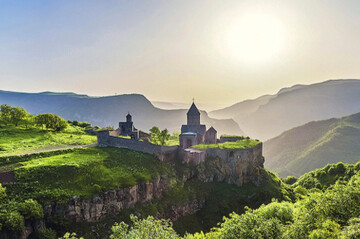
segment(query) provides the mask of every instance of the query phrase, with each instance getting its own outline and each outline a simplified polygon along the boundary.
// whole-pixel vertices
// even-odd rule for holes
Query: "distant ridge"
[[[117,127],[119,121],[123,121],[127,113],[131,112],[136,127],[143,130],[148,131],[152,126],[156,125],[162,128],[167,128],[171,131],[176,130],[180,130],[181,125],[186,122],[186,109],[174,110],[165,110],[157,108],[144,96],[140,94],[130,94],[96,97],[91,97],[87,95],[80,95],[70,92],[61,93],[57,92],[26,93],[18,92],[4,91],[0,90],[0,104],[6,104],[23,107],[32,114],[37,114],[49,112],[58,114],[66,119],[82,121],[86,121],[94,125],[103,126],[110,126]],[[205,111],[201,111],[201,115],[202,123],[208,125],[208,127],[212,126],[218,130],[219,134],[233,133],[242,135],[243,133],[235,121],[231,119],[219,120],[210,118]]]
[[[251,137],[267,140],[278,135],[284,131],[314,120],[322,120],[334,117],[340,117],[360,112],[360,80],[354,79],[330,80],[318,83],[307,85],[297,85],[279,90],[277,94],[273,95],[266,95],[250,101],[244,101],[224,109],[210,112],[209,115],[215,118],[233,118],[246,133]]]
[[[326,120],[310,122],[304,125],[288,130],[276,137],[265,142],[264,145],[265,167],[278,173],[282,177],[290,175],[299,176],[305,173],[325,166],[332,163],[342,162],[352,164],[360,161],[360,113],[340,118],[334,118]]]

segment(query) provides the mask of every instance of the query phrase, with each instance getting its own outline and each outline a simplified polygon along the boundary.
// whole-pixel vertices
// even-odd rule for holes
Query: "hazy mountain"
[[[152,104],[156,107],[162,109],[167,109],[165,110],[174,109],[186,109],[188,106],[188,104],[177,102],[171,102],[155,101],[151,101]],[[200,108],[200,105],[199,106]]]
[[[246,100],[235,104],[229,107],[227,107],[223,109],[216,110],[209,112],[209,116],[213,117],[217,119],[225,119],[243,116],[245,116],[251,113],[254,113],[259,107],[260,106],[266,104],[271,98],[276,97],[273,95],[265,95],[254,99]]]
[[[167,110],[178,109],[185,109],[189,108],[189,103],[179,102],[174,102],[156,101],[151,101],[151,102],[154,106],[158,108]],[[205,111],[207,111],[217,109],[219,108],[219,105],[215,104],[212,104],[195,102],[198,108],[202,109]],[[229,119],[229,117],[227,118],[219,118],[222,119]],[[211,117],[213,116],[208,115]],[[212,117],[215,118],[217,117]]]
[[[287,131],[276,137],[265,142],[264,145],[265,167],[276,172],[282,177],[290,175],[299,176],[314,169],[321,168],[330,163],[342,162],[351,164],[360,161],[360,113],[341,118],[335,118],[319,121],[314,121]]]
[[[226,117],[235,119],[241,128],[247,135],[264,140],[274,137],[284,131],[311,121],[327,119],[334,117],[340,117],[360,112],[360,80],[330,80],[325,82],[309,85],[297,85],[287,88],[282,89],[275,95],[260,97],[251,101],[245,101],[228,108],[209,113],[212,117],[221,118],[222,113]]]
[[[94,125],[105,126],[112,126],[117,127],[119,121],[124,121],[127,113],[131,113],[136,127],[143,130],[148,131],[152,126],[156,125],[162,128],[167,128],[171,131],[176,130],[180,130],[181,124],[186,123],[186,115],[187,109],[177,110],[165,110],[154,107],[150,101],[142,95],[136,94],[122,95],[102,97],[90,97],[86,95],[80,95],[73,93],[56,93],[52,92],[34,93],[23,93],[4,91],[0,91],[0,104],[6,104],[23,107],[30,113],[35,114],[49,112],[58,114],[66,119],[82,121],[87,121]],[[232,119],[222,120],[211,119],[205,111],[201,111],[201,121],[209,127],[212,126],[217,129],[219,134],[231,133],[238,134],[243,134],[236,122]]]

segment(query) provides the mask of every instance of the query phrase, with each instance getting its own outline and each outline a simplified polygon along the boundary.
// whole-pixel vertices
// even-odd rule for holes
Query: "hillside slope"
[[[290,175],[299,176],[312,170],[326,166],[327,164],[340,162],[349,163],[355,163],[360,161],[360,113],[341,118],[335,118],[327,120],[311,122],[296,128],[291,129],[272,139],[265,142],[264,145],[265,167],[276,172],[282,177]]]
[[[55,93],[51,92],[35,93],[23,93],[4,91],[0,91],[0,104],[7,104],[26,108],[29,113],[36,114],[48,112],[57,114],[66,119],[70,120],[87,121],[93,125],[117,127],[119,121],[124,121],[126,113],[131,112],[136,127],[143,130],[148,131],[152,126],[156,125],[162,128],[167,128],[171,131],[176,130],[180,130],[181,125],[186,122],[186,114],[187,110],[164,110],[154,107],[150,101],[142,95],[136,94],[101,97],[90,97],[86,95],[79,95],[72,93]],[[209,127],[212,126],[217,130],[219,134],[243,134],[236,122],[231,119],[219,120],[210,118],[205,111],[201,111],[201,121]]]
[[[323,120],[335,117],[341,117],[360,112],[360,80],[330,80],[324,82],[308,85],[297,85],[287,88],[282,89],[275,95],[265,97],[265,101],[262,97],[249,102],[246,101],[220,111],[210,112],[211,117],[222,118],[221,115],[227,118],[233,118],[239,125],[246,134],[253,138],[257,138],[264,141],[278,135],[288,129],[316,120]]]

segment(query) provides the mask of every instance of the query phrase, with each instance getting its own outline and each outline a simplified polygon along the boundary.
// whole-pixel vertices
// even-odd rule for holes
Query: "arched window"
[[[231,151],[230,150],[229,157],[234,157],[234,153],[235,152]]]
[[[192,146],[192,140],[191,139],[187,139],[186,144],[186,148],[188,148]]]

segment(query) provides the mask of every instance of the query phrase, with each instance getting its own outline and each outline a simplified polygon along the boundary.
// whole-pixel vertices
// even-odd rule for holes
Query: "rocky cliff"
[[[226,182],[230,184],[234,184],[241,186],[246,183],[252,183],[257,186],[259,186],[261,182],[261,170],[264,166],[264,158],[262,155],[262,144],[261,144],[249,149],[222,149],[214,148],[206,149],[204,162],[197,165],[196,170],[197,178],[205,182]]]
[[[106,192],[104,195],[90,199],[82,199],[75,196],[68,202],[67,209],[64,214],[75,221],[83,221],[92,222],[102,220],[108,215],[114,215],[124,208],[133,208],[136,203],[149,203],[156,197],[160,197],[164,191],[168,189],[170,185],[170,181],[166,174],[147,183],[143,183],[130,187]],[[45,215],[50,216],[54,213],[63,209],[63,205],[54,204],[45,207]]]

